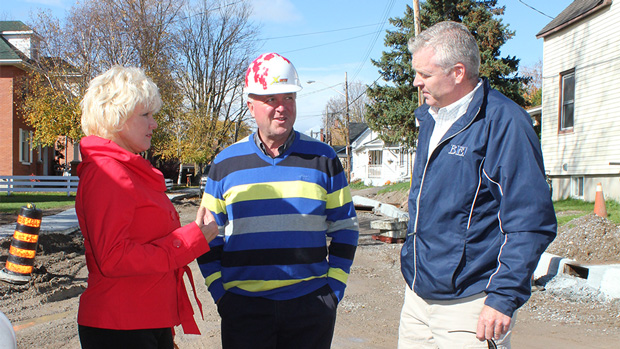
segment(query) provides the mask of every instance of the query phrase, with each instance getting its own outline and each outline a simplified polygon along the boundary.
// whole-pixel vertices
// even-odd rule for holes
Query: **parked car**
[[[210,169],[210,165],[207,165],[204,172],[203,173],[200,180],[200,191],[199,196],[202,197],[206,184],[208,178],[208,174]]]

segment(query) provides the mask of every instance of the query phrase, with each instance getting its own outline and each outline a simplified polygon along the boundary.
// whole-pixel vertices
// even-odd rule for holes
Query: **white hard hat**
[[[1,311],[0,313],[0,348],[12,349],[17,348],[16,341],[16,336],[10,321]]]
[[[248,94],[264,95],[288,93],[298,92],[302,89],[296,69],[288,59],[276,53],[266,53],[261,55],[252,62],[246,71],[244,93],[247,97]]]

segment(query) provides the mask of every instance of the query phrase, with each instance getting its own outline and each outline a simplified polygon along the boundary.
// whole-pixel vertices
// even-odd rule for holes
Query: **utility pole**
[[[322,141],[328,144],[330,144],[331,143],[328,136],[330,123],[329,111],[327,105],[325,108],[324,133],[324,138]]]
[[[421,30],[420,17],[420,9],[419,0],[413,0],[414,20],[414,33],[415,37],[417,37]],[[424,102],[424,97],[420,88],[420,87],[417,88],[418,98],[418,106],[421,106]]]
[[[350,137],[350,124],[349,105],[348,82],[347,76],[347,72],[345,72],[345,92],[346,114],[346,148],[347,166],[346,170],[347,182],[350,182],[351,178],[351,169],[352,165],[351,160]]]
[[[419,0],[413,0],[414,20],[414,34],[416,38],[421,31],[420,16],[420,9]],[[424,105],[424,97],[422,91],[420,87],[417,88],[418,98],[418,106]],[[410,181],[410,186],[413,175],[412,177],[413,171],[413,164],[411,151],[408,156],[409,163]]]

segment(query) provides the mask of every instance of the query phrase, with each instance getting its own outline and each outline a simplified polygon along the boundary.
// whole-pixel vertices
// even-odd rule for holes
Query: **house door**
[[[369,158],[368,177],[371,178],[380,178],[381,176],[382,158],[382,150],[371,150],[373,151],[369,151]]]

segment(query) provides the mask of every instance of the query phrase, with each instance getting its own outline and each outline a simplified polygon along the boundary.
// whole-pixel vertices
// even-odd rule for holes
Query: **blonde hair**
[[[82,114],[81,119],[82,129],[87,136],[94,135],[108,139],[114,134],[121,130],[124,124],[138,105],[144,106],[148,112],[156,113],[160,110],[162,103],[158,88],[152,80],[148,78],[141,68],[114,66],[107,71],[92,79],[81,103]]]

